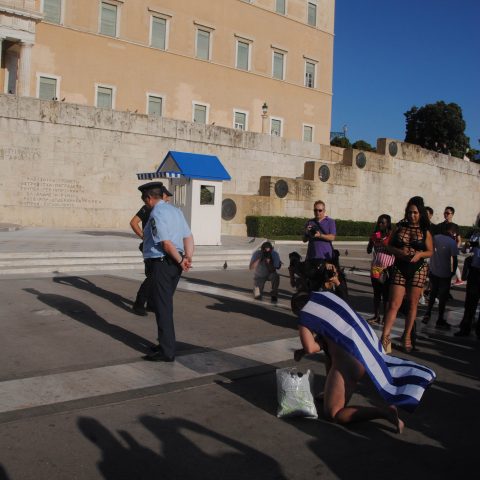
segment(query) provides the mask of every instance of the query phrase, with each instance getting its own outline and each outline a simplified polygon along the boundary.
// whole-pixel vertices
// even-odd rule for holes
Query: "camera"
[[[307,232],[309,237],[314,238],[316,234],[316,233],[320,231],[318,228],[315,227],[311,227]]]
[[[271,260],[272,258],[272,251],[270,250],[262,250],[262,259],[266,260],[269,259]]]

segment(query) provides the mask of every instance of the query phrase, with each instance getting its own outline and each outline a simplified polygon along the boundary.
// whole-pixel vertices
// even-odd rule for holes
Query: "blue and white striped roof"
[[[183,176],[181,173],[177,172],[153,172],[149,173],[137,173],[137,179],[140,180],[151,180],[157,178],[179,178]]]

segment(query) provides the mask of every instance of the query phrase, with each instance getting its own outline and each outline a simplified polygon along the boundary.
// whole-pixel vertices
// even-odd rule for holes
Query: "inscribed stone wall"
[[[70,104],[0,94],[0,221],[28,226],[127,228],[130,219],[140,205],[136,173],[154,171],[170,149],[217,155],[232,177],[232,181],[224,183],[223,198],[233,198],[237,206],[237,215],[230,221],[222,221],[222,233],[245,234],[244,215],[257,213],[267,215],[311,216],[312,201],[318,198],[325,200],[330,216],[343,219],[374,220],[381,213],[390,213],[394,219],[401,218],[407,198],[419,194],[440,214],[445,205],[450,204],[456,207],[455,221],[462,224],[471,224],[480,208],[479,165],[421,149],[415,146],[385,139],[378,140],[377,153],[365,152],[365,167],[357,167],[358,151],[287,140],[272,136],[212,126]],[[288,191],[283,199],[275,193],[275,183],[283,179],[288,184]],[[323,165],[329,166],[330,178],[325,182],[319,180],[318,169]],[[393,142],[396,146],[395,156],[390,153],[389,147]]]

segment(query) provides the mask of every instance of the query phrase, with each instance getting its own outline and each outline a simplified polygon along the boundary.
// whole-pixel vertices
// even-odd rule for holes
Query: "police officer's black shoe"
[[[154,353],[148,354],[142,357],[143,359],[147,361],[158,362],[173,362],[175,359],[175,357],[168,357],[161,351],[159,351]]]
[[[134,303],[132,307],[132,311],[137,315],[142,316],[147,316],[147,312],[144,306],[140,304],[136,303]]]
[[[162,349],[160,345],[158,344],[156,345],[151,345],[153,346],[149,347],[149,351],[153,353],[157,352],[162,351]]]
[[[272,295],[271,298],[271,303],[277,303],[278,301],[278,300],[277,296]]]

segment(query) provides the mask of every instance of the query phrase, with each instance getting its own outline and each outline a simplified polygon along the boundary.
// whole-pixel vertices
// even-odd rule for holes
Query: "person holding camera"
[[[325,203],[319,200],[314,203],[314,218],[307,221],[305,225],[305,231],[303,237],[303,242],[308,242],[308,246],[306,258],[308,260],[314,259],[329,260],[334,260],[334,251],[332,243],[335,239],[336,233],[336,225],[335,221],[326,215]]]
[[[280,280],[277,270],[281,268],[281,262],[279,254],[275,251],[271,242],[265,241],[258,250],[253,253],[249,267],[250,270],[254,270],[254,299],[261,299],[266,281],[271,281],[271,302],[276,303],[278,299],[278,291]]]

